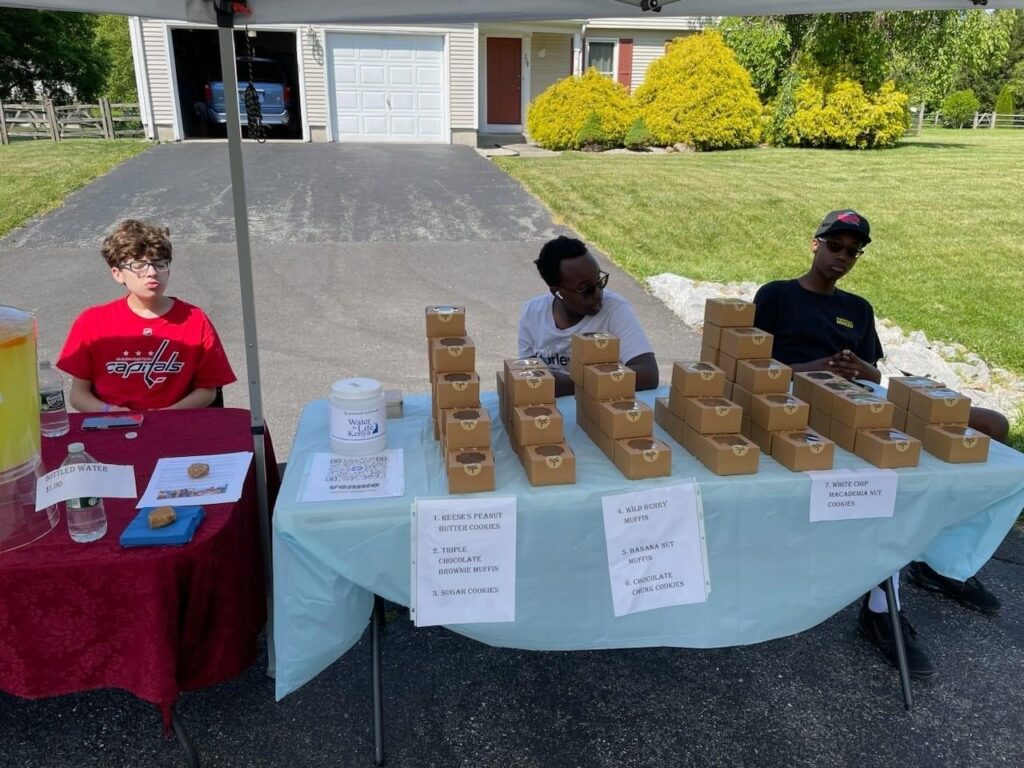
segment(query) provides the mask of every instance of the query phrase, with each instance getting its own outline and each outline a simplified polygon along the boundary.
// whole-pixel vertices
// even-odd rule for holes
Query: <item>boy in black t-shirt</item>
[[[882,377],[876,366],[884,354],[876,331],[872,306],[863,298],[836,288],[837,281],[850,272],[871,241],[869,222],[853,210],[829,212],[811,240],[812,263],[809,271],[797,279],[771,282],[761,287],[755,297],[755,326],[774,334],[773,356],[796,371],[829,370],[850,379],[860,379],[878,383]],[[963,583],[940,575],[923,563],[913,562],[907,570],[910,580],[927,589],[947,595],[974,609],[992,613],[999,610],[1000,602],[974,576]],[[859,617],[859,630],[894,667],[898,663],[884,590],[877,586],[865,597]],[[916,632],[900,612],[909,668],[914,677],[925,678],[934,674],[935,668],[916,640]],[[1004,443],[1008,437],[1009,423],[1001,413],[972,407],[970,426]],[[895,579],[897,605],[899,609],[898,572]]]

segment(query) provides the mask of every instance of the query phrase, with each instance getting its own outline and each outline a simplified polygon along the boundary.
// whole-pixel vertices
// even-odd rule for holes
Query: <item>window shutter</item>
[[[634,43],[632,39],[620,39],[618,49],[618,66],[617,79],[627,90],[631,90],[631,86],[633,66],[633,51]]]

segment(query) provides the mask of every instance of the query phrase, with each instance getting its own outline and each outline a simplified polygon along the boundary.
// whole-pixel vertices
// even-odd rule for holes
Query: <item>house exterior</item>
[[[480,134],[524,134],[527,104],[554,82],[592,66],[632,90],[641,83],[650,63],[664,53],[667,41],[699,31],[712,22],[709,17],[653,18],[653,17],[514,24],[469,24],[445,26],[378,26],[283,25],[253,27],[248,38],[236,36],[236,54],[244,57],[246,40],[253,43],[259,56],[276,55],[290,67],[297,90],[291,136],[305,141],[458,143],[476,146]],[[202,83],[218,52],[215,27],[132,17],[130,27],[143,120],[150,139],[173,141],[204,135]]]

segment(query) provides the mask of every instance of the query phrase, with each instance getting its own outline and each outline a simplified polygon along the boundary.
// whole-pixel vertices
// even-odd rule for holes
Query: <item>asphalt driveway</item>
[[[265,414],[280,457],[286,458],[302,404],[327,395],[331,382],[347,376],[369,375],[410,393],[427,389],[427,364],[423,350],[423,306],[441,302],[467,305],[469,331],[478,347],[478,369],[487,388],[502,359],[515,353],[519,305],[545,288],[531,263],[544,241],[567,230],[554,222],[549,212],[511,179],[468,147],[412,145],[394,146],[272,143],[244,146]],[[176,251],[170,292],[204,308],[213,318],[241,382],[246,378],[227,152],[224,143],[160,145],[130,160],[69,197],[64,206],[0,240],[1,300],[38,312],[42,352],[55,355],[74,317],[83,307],[120,295],[98,254],[99,243],[112,225],[125,217],[145,218],[169,226]],[[671,360],[696,356],[699,343],[694,333],[625,274],[603,259],[613,288],[634,303],[667,374]],[[226,390],[227,405],[248,406],[247,387],[237,383]]]

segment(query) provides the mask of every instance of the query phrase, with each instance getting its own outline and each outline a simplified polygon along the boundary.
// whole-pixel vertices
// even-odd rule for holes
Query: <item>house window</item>
[[[617,41],[609,40],[588,40],[586,46],[587,59],[586,68],[594,67],[603,75],[614,79],[616,75],[616,53]]]

